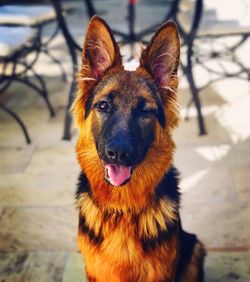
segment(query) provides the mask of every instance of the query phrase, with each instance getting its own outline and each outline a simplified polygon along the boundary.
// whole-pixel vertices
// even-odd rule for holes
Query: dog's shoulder
[[[156,194],[158,198],[166,197],[178,204],[180,203],[180,199],[179,182],[180,176],[179,172],[176,167],[172,165],[164,175],[158,186],[156,190]]]

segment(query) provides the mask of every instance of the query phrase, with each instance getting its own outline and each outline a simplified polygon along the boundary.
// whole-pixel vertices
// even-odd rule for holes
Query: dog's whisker
[[[173,93],[176,94],[177,94],[177,91],[171,87],[169,86],[162,86],[161,88],[168,90]]]
[[[85,81],[96,81],[96,79],[95,78],[87,77],[84,77],[80,78],[80,80]]]
[[[163,52],[165,53],[162,53],[155,58],[155,60],[157,60],[162,57],[165,56],[167,56],[174,60],[176,60],[176,57],[172,54],[168,52]]]

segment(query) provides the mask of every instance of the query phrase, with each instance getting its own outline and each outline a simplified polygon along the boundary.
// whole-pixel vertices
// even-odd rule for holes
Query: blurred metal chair
[[[0,26],[0,62],[1,68],[0,75],[0,94],[3,94],[10,85],[12,81],[16,81],[27,84],[31,87],[36,87],[32,83],[24,78],[22,78],[22,74],[26,72],[27,66],[21,61],[29,52],[28,46],[30,41],[34,38],[35,34],[33,30],[29,27],[4,27]],[[16,114],[10,109],[0,100],[0,108],[9,114],[17,121],[24,133],[27,143],[31,143],[31,140],[27,130],[24,124],[18,115]],[[18,62],[20,62],[22,68],[17,73]]]
[[[42,37],[43,28],[49,23],[53,22],[57,23],[56,15],[52,5],[30,5],[26,6],[8,5],[4,5],[0,4],[0,62],[1,66],[0,75],[0,94],[3,94],[11,84],[13,82],[18,82],[26,85],[35,91],[44,99],[51,117],[55,116],[55,112],[50,102],[46,85],[42,76],[35,71],[35,65],[41,53],[46,54],[52,61],[58,65],[62,73],[63,80],[66,81],[66,75],[59,60],[54,57],[49,49],[49,45],[58,33],[60,29],[57,24],[54,31],[49,38],[45,42]],[[2,101],[0,104],[0,108],[11,115],[16,120],[23,130],[27,143],[32,142],[26,128],[20,117],[6,106]]]
[[[199,24],[193,39],[192,48],[186,52],[189,52],[187,65],[183,68],[187,78],[191,74],[192,77],[189,83],[193,93],[197,93],[199,96],[199,92],[211,83],[222,79],[235,77],[238,78],[250,80],[250,70],[243,61],[240,60],[237,55],[237,50],[248,40],[250,33],[250,20],[249,16],[250,8],[250,4],[245,1],[235,2],[236,8],[241,4],[246,6],[241,9],[245,11],[245,18],[234,18],[223,19],[218,16],[217,4],[213,7],[208,1],[205,5],[199,19]],[[194,18],[195,6],[197,7],[197,2],[190,0],[180,0],[179,9],[177,16],[177,21],[182,34],[188,34],[190,29],[190,18]],[[195,80],[194,70],[198,66],[207,72],[207,82],[202,85]],[[189,109],[192,103],[194,102],[197,109],[197,107],[194,94],[187,107]],[[199,120],[200,134],[204,133],[204,121],[202,125]],[[228,11],[233,3],[229,3],[228,1],[224,1],[224,5],[228,5]]]
[[[250,77],[250,69],[237,57],[237,49],[243,45],[247,40],[250,34],[250,20],[249,16],[250,10],[250,3],[244,0],[236,3],[237,7],[241,4],[245,14],[240,17],[239,14],[233,18],[222,17],[222,15],[218,15],[218,10],[214,7],[208,4],[204,6],[202,17],[196,36],[193,49],[194,49],[194,63],[200,65],[210,73],[218,76],[214,80],[217,80],[229,77],[235,77],[249,79]],[[184,8],[185,12],[180,15],[180,20],[183,26],[187,26],[192,9],[193,1],[188,1],[188,7]],[[234,64],[239,68],[235,71],[223,66],[223,62],[228,62]],[[213,60],[219,68],[213,68],[207,64]],[[212,77],[208,84],[214,81]],[[232,39],[230,42],[226,39]],[[225,5],[228,2],[224,1]],[[185,5],[186,0],[183,4]]]

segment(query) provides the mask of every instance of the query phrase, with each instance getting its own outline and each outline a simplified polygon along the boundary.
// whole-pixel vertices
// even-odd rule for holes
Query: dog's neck
[[[96,207],[100,209],[104,212],[113,213],[122,213],[127,212],[140,213],[146,210],[149,204],[154,205],[158,203],[163,200],[174,206],[178,209],[180,198],[180,194],[178,186],[179,178],[178,172],[175,167],[171,166],[167,172],[166,172],[158,185],[155,189],[155,192],[149,196],[148,203],[144,206],[139,209],[131,205],[131,201],[127,206],[121,205],[110,205],[103,205],[96,199],[91,186],[85,174],[82,171],[79,178],[78,188],[76,192],[76,198],[78,206],[82,199],[86,199],[86,197],[91,200]],[[113,188],[115,189],[119,189],[119,193],[122,193],[123,186],[119,188]],[[131,194],[135,191],[130,191]]]

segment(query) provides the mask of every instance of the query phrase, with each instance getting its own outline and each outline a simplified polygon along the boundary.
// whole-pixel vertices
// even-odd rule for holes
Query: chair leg
[[[5,106],[1,104],[0,105],[0,109],[1,109],[7,113],[16,120],[17,124],[18,123],[24,134],[27,144],[30,144],[31,142],[31,140],[29,134],[25,125],[18,115],[11,110]]]
[[[64,140],[70,140],[71,116],[69,111],[73,100],[76,87],[76,83],[75,78],[78,71],[77,53],[78,47],[71,35],[68,29],[67,24],[63,16],[62,10],[61,6],[60,1],[55,0],[51,0],[54,6],[57,16],[58,23],[61,30],[63,34],[68,47],[72,62],[72,74],[73,80],[72,82],[68,100],[68,104],[66,109],[65,118],[63,137]],[[95,14],[94,7],[91,1],[87,0],[85,0],[87,6],[89,17]]]
[[[204,135],[207,133],[206,130],[205,126],[204,121],[201,110],[201,103],[199,97],[199,91],[195,84],[192,67],[192,46],[188,46],[187,57],[187,65],[188,66],[184,67],[185,73],[186,76],[191,90],[192,95],[192,99],[195,105],[197,112],[198,123],[199,131],[199,135]]]
[[[70,140],[71,136],[70,132],[72,120],[70,112],[70,110],[74,97],[74,96],[76,89],[76,82],[77,81],[73,80],[71,86],[70,92],[69,95],[68,102],[65,114],[64,132],[63,136],[63,140]]]

